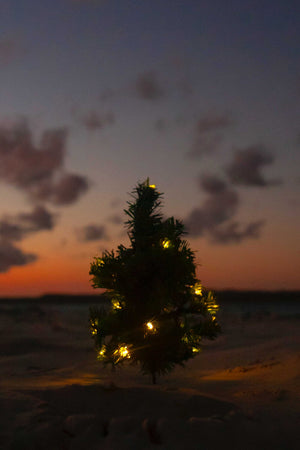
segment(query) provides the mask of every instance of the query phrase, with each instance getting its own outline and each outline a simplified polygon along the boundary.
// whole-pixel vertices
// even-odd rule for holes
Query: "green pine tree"
[[[94,288],[106,288],[111,302],[111,308],[94,308],[90,310],[90,324],[99,360],[116,366],[126,361],[139,365],[144,374],[152,374],[152,381],[156,384],[156,377],[172,370],[176,364],[182,365],[186,361],[196,356],[200,350],[202,338],[214,339],[220,331],[216,318],[217,306],[212,292],[207,292],[196,277],[195,254],[182,237],[185,233],[183,224],[172,217],[165,220],[160,211],[162,194],[159,193],[154,185],[149,185],[149,178],[146,182],[138,184],[132,193],[133,201],[128,203],[128,209],[124,211],[128,217],[126,224],[131,244],[128,248],[120,244],[116,252],[105,251],[101,258],[95,257],[90,269]]]

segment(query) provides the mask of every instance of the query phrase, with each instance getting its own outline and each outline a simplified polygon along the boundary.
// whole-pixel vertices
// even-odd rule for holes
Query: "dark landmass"
[[[45,304],[69,304],[94,303],[101,303],[109,301],[105,293],[96,295],[94,294],[45,294],[39,297],[0,297],[0,303],[19,303],[23,302],[30,303],[39,303],[41,306]]]
[[[220,291],[214,291],[216,295],[219,304],[232,303],[239,303],[246,302],[244,303],[271,302],[283,302],[287,301],[289,302],[293,301],[298,302],[300,301],[300,291],[289,291],[285,290],[281,291],[267,291],[251,290],[247,291],[243,290],[224,290]],[[107,302],[109,301],[108,297],[105,293],[99,294],[61,294],[45,294],[39,297],[0,297],[0,303],[17,302],[15,303],[26,302],[38,303],[42,305],[45,304],[66,304],[70,303],[74,304],[86,303],[91,304]]]
[[[267,302],[271,302],[300,301],[300,291],[256,291],[248,290],[250,291],[228,290],[222,291],[216,291],[216,296],[220,304],[229,302],[231,303],[252,302],[260,302],[262,301]]]

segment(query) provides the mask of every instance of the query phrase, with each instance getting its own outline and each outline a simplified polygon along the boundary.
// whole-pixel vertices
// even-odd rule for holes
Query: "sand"
[[[39,306],[33,305],[6,307],[1,304],[0,323],[0,449],[44,449],[98,449],[109,450],[179,449],[192,450],[231,449],[291,450],[300,448],[299,434],[300,360],[299,354],[300,322],[299,317],[270,314],[258,314],[221,313],[220,318],[224,333],[213,342],[205,340],[202,353],[183,368],[178,368],[169,375],[158,380],[158,384],[153,386],[149,377],[141,375],[137,368],[129,366],[113,372],[97,361],[88,329],[88,307]]]

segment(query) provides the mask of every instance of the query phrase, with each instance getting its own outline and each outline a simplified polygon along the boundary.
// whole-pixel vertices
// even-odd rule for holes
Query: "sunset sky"
[[[81,293],[90,292],[89,267],[93,257],[127,242],[123,210],[134,186],[148,177],[164,195],[164,215],[183,219],[189,233],[187,238],[197,255],[198,275],[204,285],[216,289],[300,289],[299,215],[300,161],[300,2],[296,0],[24,0],[0,0],[0,296],[36,295],[63,292]]]

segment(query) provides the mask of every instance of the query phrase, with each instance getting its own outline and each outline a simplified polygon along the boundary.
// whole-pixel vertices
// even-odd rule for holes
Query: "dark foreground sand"
[[[0,449],[52,449],[130,450],[165,449],[205,450],[218,449],[295,450],[300,448],[300,432],[299,399],[300,395],[299,318],[268,314],[224,314],[221,318],[224,334],[215,341],[205,343],[202,353],[184,368],[179,368],[168,376],[159,380],[158,386],[151,386],[149,378],[142,376],[136,368],[130,367],[112,373],[110,369],[104,369],[96,360],[87,324],[88,308],[69,308],[27,306],[23,308],[1,308],[0,321]]]

